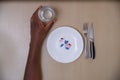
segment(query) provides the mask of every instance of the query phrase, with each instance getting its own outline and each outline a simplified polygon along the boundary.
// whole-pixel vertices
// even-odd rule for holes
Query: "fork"
[[[85,23],[83,25],[83,32],[85,40],[85,45],[84,52],[84,56],[87,60],[89,57],[89,49],[88,46],[89,48],[88,43],[88,36],[87,38],[88,32],[88,25],[89,24]]]

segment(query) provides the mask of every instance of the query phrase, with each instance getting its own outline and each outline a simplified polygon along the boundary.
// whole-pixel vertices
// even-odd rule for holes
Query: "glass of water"
[[[54,19],[55,18],[55,14],[54,10],[50,7],[46,6],[41,6],[43,7],[39,10],[38,15],[40,19],[41,20],[46,23],[49,22],[49,21]]]

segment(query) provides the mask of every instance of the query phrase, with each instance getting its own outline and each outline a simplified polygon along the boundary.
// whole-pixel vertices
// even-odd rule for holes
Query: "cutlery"
[[[90,27],[89,35],[90,47],[90,55],[92,56],[89,56],[93,59],[95,59],[95,53],[94,40],[94,33],[93,22]]]
[[[88,36],[87,38],[88,32],[88,25],[89,24],[85,23],[83,25],[83,32],[85,39],[85,45],[84,52],[84,56],[87,60],[89,58],[89,54],[88,41]]]

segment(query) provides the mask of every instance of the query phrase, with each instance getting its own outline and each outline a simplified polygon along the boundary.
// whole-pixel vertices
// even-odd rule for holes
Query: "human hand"
[[[44,23],[39,19],[38,12],[41,8],[43,6],[40,6],[33,14],[31,18],[31,23],[30,21],[31,25],[31,38],[30,42],[29,53],[27,62],[24,76],[24,80],[42,80],[42,72],[40,58],[41,58],[40,55],[40,49],[42,48],[42,44],[48,33],[50,29],[56,20],[57,19],[54,19],[45,24],[46,23]]]
[[[45,24],[45,23],[41,21],[38,15],[38,11],[43,7],[41,5],[33,14],[31,18],[31,38],[34,38],[35,40],[35,36],[37,38],[41,38],[39,39],[43,41],[48,33],[53,24],[55,23],[56,19],[54,19]]]

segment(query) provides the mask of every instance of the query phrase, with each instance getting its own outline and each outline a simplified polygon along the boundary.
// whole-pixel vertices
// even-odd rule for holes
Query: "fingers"
[[[44,26],[43,22],[39,19],[38,20],[38,24],[40,28],[44,28]]]
[[[39,6],[35,12],[34,11],[33,15],[38,15],[38,12],[42,7],[43,6]]]
[[[35,12],[33,14],[31,18],[31,22],[35,22],[39,25],[40,29],[42,27],[44,27],[43,22],[39,19],[38,12],[42,7],[43,6],[39,6]]]
[[[32,19],[36,18],[37,16],[38,18],[38,12],[41,8],[43,6],[39,6],[35,12],[33,14],[31,18]]]
[[[46,31],[49,31],[55,22],[56,20],[56,18],[48,22],[45,28]]]
[[[38,7],[38,8],[33,14],[31,18],[31,23],[37,24],[40,29],[45,29],[45,31],[51,30],[50,29],[56,20],[56,18],[52,20],[47,23],[46,27],[44,27],[45,25],[44,24],[40,19],[38,15],[39,10],[43,7],[42,6]]]

